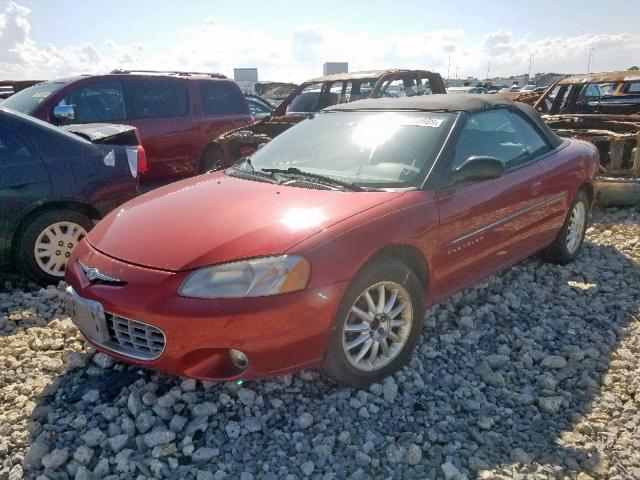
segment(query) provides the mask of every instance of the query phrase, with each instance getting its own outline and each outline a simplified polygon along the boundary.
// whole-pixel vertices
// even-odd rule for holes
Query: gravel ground
[[[595,210],[585,249],[577,261],[566,267],[552,266],[533,258],[455,296],[451,301],[428,310],[423,338],[409,366],[383,383],[362,391],[337,388],[313,371],[266,381],[219,384],[174,378],[120,364],[86,346],[63,309],[63,286],[40,289],[7,279],[0,288],[0,480],[27,478],[60,479],[123,478],[250,479],[339,478],[440,478],[605,479],[640,478],[640,266],[640,209]]]

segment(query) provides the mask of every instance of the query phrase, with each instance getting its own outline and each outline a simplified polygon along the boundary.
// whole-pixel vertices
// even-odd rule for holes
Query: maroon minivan
[[[164,182],[192,176],[212,168],[207,149],[209,142],[229,130],[247,125],[252,122],[250,111],[246,100],[237,84],[222,75],[181,72],[116,71],[106,75],[84,76],[41,83],[19,92],[3,102],[3,106],[57,125],[73,123],[121,123],[135,126],[139,130],[148,160],[148,172],[144,175],[143,182]]]

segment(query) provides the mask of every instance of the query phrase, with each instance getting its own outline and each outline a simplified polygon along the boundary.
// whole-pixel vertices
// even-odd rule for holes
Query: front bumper
[[[171,374],[207,380],[255,379],[290,372],[301,368],[318,366],[322,360],[338,306],[348,282],[345,281],[308,290],[269,297],[234,299],[196,299],[180,297],[175,293],[188,272],[178,273],[154,270],[125,263],[102,254],[83,241],[77,248],[67,268],[66,280],[79,297],[98,303],[107,316],[135,321],[159,330],[166,340],[162,351],[155,359],[149,360],[125,354],[108,341],[108,331],[101,336],[91,335],[86,324],[79,325],[88,341],[98,349],[125,362],[140,365]],[[102,273],[121,280],[124,284],[91,283],[78,264],[78,259]],[[231,362],[229,349],[238,349],[248,355],[249,365],[246,369],[239,369]]]

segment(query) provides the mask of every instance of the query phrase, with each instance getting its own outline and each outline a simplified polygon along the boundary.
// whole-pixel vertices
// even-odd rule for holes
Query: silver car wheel
[[[79,242],[87,233],[83,227],[73,222],[57,222],[44,229],[37,237],[34,248],[34,254],[37,265],[45,272],[50,275],[57,277],[64,277],[65,268],[72,251]]]
[[[350,309],[343,327],[342,343],[344,352],[350,364],[361,371],[374,371],[383,368],[395,359],[403,349],[410,335],[413,319],[413,308],[410,296],[405,288],[400,284],[390,281],[384,281],[371,286],[359,295]]]
[[[586,224],[586,206],[582,201],[578,201],[573,207],[567,228],[566,244],[568,252],[571,254],[575,253],[580,244]]]

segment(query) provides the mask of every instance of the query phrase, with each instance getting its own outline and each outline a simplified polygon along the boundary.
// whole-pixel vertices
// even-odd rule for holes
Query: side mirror
[[[505,171],[504,163],[500,160],[494,157],[486,156],[471,156],[453,171],[453,184],[457,184],[472,181],[478,181],[494,179],[503,176]]]
[[[56,105],[53,110],[53,115],[54,119],[61,123],[69,123],[75,121],[75,105]]]

